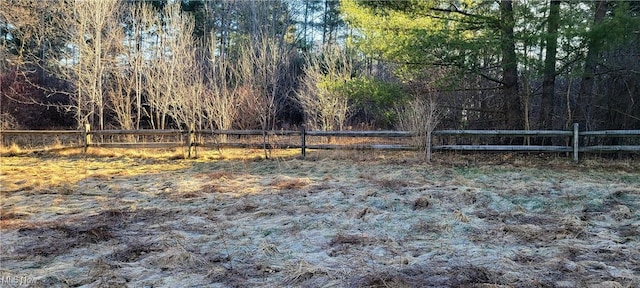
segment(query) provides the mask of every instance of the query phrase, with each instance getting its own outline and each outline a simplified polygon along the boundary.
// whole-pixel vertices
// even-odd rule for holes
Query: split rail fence
[[[481,151],[504,152],[539,152],[566,153],[573,156],[573,160],[577,162],[581,153],[640,152],[640,130],[623,130],[579,131],[579,125],[574,123],[573,130],[442,130],[430,132],[422,142],[426,144],[422,149],[415,144],[416,137],[422,137],[415,133],[407,131],[308,131],[303,127],[299,130],[116,130],[104,130],[92,131],[89,126],[82,130],[59,130],[55,131],[35,130],[8,130],[0,131],[0,144],[9,145],[16,136],[47,136],[76,138],[75,144],[65,145],[58,149],[81,148],[85,151],[91,147],[116,148],[166,148],[185,147],[189,152],[189,158],[196,147],[217,148],[300,149],[302,158],[306,156],[307,150],[316,149],[326,150],[337,149],[361,150],[370,149],[393,150],[424,150],[429,161],[432,151]],[[526,145],[534,138],[555,139],[546,143],[562,143],[559,145]],[[514,143],[526,143],[515,145],[498,145],[490,143],[505,143],[505,139]],[[613,143],[626,142],[632,145],[605,145],[601,143]],[[624,139],[628,141],[605,141],[601,139]],[[351,138],[351,141],[334,141],[338,139]],[[532,141],[537,144],[542,141]]]

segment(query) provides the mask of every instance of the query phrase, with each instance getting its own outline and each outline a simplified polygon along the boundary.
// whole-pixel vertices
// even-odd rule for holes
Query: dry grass
[[[414,202],[413,207],[414,210],[420,210],[428,208],[431,202],[430,202],[429,198],[425,196],[420,196],[422,197],[418,197]]]
[[[282,177],[278,177],[271,182],[270,185],[273,186],[278,189],[283,190],[300,189],[308,185],[310,181],[307,179],[294,178]]]
[[[337,158],[317,154],[306,161],[295,159],[296,152],[282,151],[274,161],[258,158],[262,151],[203,151],[197,159],[169,159],[180,151],[168,151],[144,157],[132,152],[85,156],[76,155],[0,157],[0,274],[33,276],[36,287],[102,286],[315,287],[638,287],[640,283],[640,170],[634,162],[585,163],[577,166],[557,159],[532,161],[529,168],[520,157],[494,160],[474,156],[455,158],[429,165],[401,154],[341,154]]]
[[[6,147],[0,145],[0,156],[9,157],[16,156],[24,154],[24,152],[16,143],[12,143],[10,146]]]

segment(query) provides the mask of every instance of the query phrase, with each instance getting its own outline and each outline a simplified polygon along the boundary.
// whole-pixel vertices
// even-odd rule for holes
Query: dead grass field
[[[21,285],[7,280],[11,277],[29,278],[31,287],[474,287],[640,287],[640,165],[630,161],[599,163],[592,161],[576,165],[563,158],[546,161],[517,158],[491,160],[457,157],[430,164],[388,154],[317,154],[304,161],[283,154],[274,160],[264,160],[244,153],[202,156],[194,161],[171,156],[147,157],[113,154],[85,157],[77,155],[28,155],[0,158],[0,268],[1,286]]]

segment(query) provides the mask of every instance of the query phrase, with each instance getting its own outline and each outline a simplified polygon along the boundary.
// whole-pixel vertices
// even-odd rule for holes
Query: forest
[[[639,129],[640,117],[640,1],[589,1],[525,0],[518,1],[422,0],[390,1],[332,0],[209,1],[177,0],[146,1],[134,0],[70,1],[2,0],[0,4],[0,129],[80,128],[89,123],[95,129],[164,129],[194,127],[201,129],[292,129],[305,123],[310,129],[327,130],[364,129],[411,129],[410,120],[437,121],[438,127],[453,129],[567,129],[578,122],[582,130],[611,129]]]

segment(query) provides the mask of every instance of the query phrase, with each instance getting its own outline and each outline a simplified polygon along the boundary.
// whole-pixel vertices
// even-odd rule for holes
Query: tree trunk
[[[594,75],[596,71],[597,61],[597,57],[600,51],[601,40],[594,37],[590,37],[588,46],[588,50],[585,61],[583,74],[581,80],[579,94],[576,105],[576,109],[574,109],[575,120],[579,122],[583,128],[590,131],[590,124],[591,104],[593,101],[593,95]],[[608,1],[596,1],[595,6],[594,21],[593,26],[595,26],[602,22],[606,14]]]
[[[502,61],[501,60],[502,71],[503,111],[505,116],[503,123],[504,128],[523,129],[523,121],[522,110],[520,100],[518,81],[517,60],[517,56],[515,50],[514,27],[515,23],[512,1],[508,0],[501,1],[500,9],[501,13],[502,31],[501,39]]]
[[[557,34],[559,26],[559,15],[560,1],[552,0],[550,3],[550,8],[547,20],[546,51],[544,66],[544,72],[540,114],[540,121],[539,125],[541,129],[551,129],[555,128],[553,123],[555,96],[555,81],[556,71],[555,67],[556,63],[557,45]]]
[[[323,23],[322,30],[323,30],[322,39],[322,43],[323,45],[327,44],[327,39],[326,41],[328,26],[327,28],[328,22],[328,8],[329,3],[327,2],[330,0],[325,0],[324,3]]]
[[[308,39],[308,34],[307,29],[308,31],[309,15],[309,10],[310,0],[305,0],[304,20],[303,25],[303,37],[304,45],[306,46]]]

